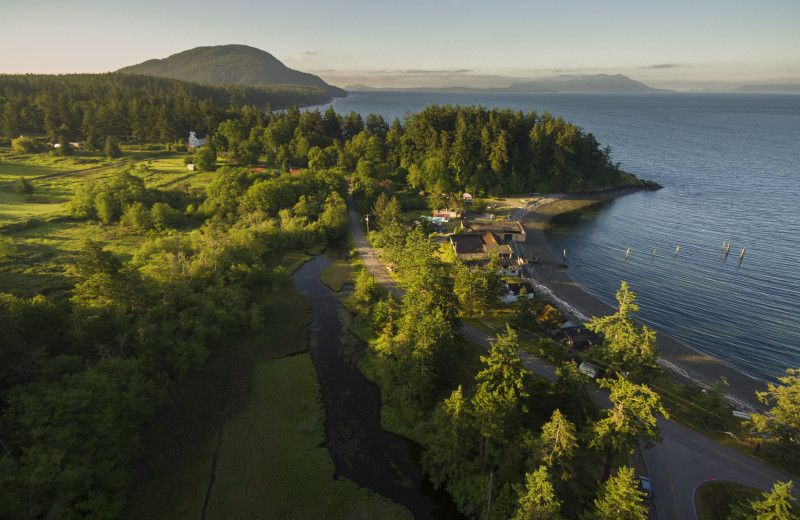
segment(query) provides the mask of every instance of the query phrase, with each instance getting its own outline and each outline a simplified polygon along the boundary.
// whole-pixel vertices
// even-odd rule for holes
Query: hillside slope
[[[213,85],[235,84],[261,86],[266,85],[298,85],[318,87],[323,89],[333,97],[347,96],[344,90],[327,84],[319,76],[290,69],[272,55],[262,50],[243,45],[224,45],[209,47],[199,47],[176,54],[163,59],[154,59],[120,69],[118,73],[151,75]]]

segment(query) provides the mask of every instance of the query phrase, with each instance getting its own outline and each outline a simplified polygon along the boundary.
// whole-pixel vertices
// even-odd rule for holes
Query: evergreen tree
[[[560,513],[561,504],[555,493],[553,486],[550,482],[547,467],[541,465],[536,471],[525,475],[526,485],[524,490],[520,490],[517,510],[513,520],[560,520],[562,517]]]
[[[111,159],[120,157],[122,155],[119,147],[115,141],[109,136],[106,139],[104,147],[104,152],[105,156]]]
[[[648,520],[648,510],[641,502],[641,495],[639,494],[637,481],[634,477],[633,469],[629,467],[621,467],[616,475],[605,482],[598,497],[594,502],[595,510],[591,518],[595,520]]]
[[[559,472],[561,480],[568,480],[572,472],[570,463],[577,451],[578,445],[575,426],[571,423],[556,409],[553,413],[551,420],[542,426],[542,432],[539,442],[540,457],[543,464],[552,471],[554,469]]]
[[[649,448],[662,439],[657,423],[657,414],[662,414],[668,418],[668,414],[661,403],[660,396],[646,386],[636,385],[622,378],[614,380],[606,379],[600,380],[600,386],[609,389],[612,408],[605,411],[605,416],[594,424],[591,445],[606,455],[606,463],[602,481],[607,480],[610,474],[614,455],[627,452],[640,443]]]
[[[523,287],[513,305],[513,313],[511,323],[516,329],[530,329],[536,322],[532,303],[528,296],[527,288]]]
[[[732,509],[731,513],[727,518],[730,520],[798,520],[799,516],[795,514],[793,507],[794,498],[791,494],[792,481],[787,482],[778,482],[774,484],[773,489],[769,492],[764,492],[760,500],[752,500],[736,504]]]
[[[69,141],[64,134],[61,134],[58,141],[59,146],[58,147],[58,154],[62,156],[70,156],[74,155],[74,151]]]
[[[402,216],[400,203],[394,195],[390,200],[384,191],[378,197],[371,210],[373,216],[373,220],[376,230],[380,230],[402,222]]]
[[[485,368],[475,376],[475,392],[471,402],[477,422],[480,426],[480,450],[484,466],[502,450],[516,433],[524,414],[528,412],[527,401],[530,395],[528,391],[528,373],[518,355],[519,341],[515,332],[508,327],[506,333],[499,335],[497,341],[493,344],[489,356],[480,356]]]
[[[626,375],[641,380],[657,368],[659,353],[655,340],[655,331],[645,326],[639,327],[634,321],[631,314],[639,310],[636,300],[637,296],[629,290],[627,283],[623,281],[616,295],[619,306],[618,312],[613,315],[600,318],[595,317],[586,324],[589,329],[605,337],[602,346],[596,351],[603,361]]]
[[[800,436],[800,369],[787,369],[785,377],[778,378],[782,385],[768,384],[768,391],[756,393],[760,401],[766,405],[773,405],[769,410],[769,415],[757,414],[752,414],[752,421],[758,431],[776,434],[784,442],[789,443]]]

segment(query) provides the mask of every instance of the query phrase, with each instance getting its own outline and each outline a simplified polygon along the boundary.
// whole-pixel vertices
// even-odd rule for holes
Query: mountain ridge
[[[621,74],[597,74],[595,75],[565,75],[533,79],[509,78],[510,85],[505,87],[469,87],[461,86],[439,87],[418,87],[396,88],[390,87],[376,88],[360,84],[347,86],[344,90],[353,91],[382,90],[415,91],[457,92],[506,92],[529,93],[563,92],[586,93],[604,93],[669,92],[670,90],[654,88]]]
[[[121,68],[115,72],[126,74],[139,74],[163,77],[211,85],[220,85],[237,84],[253,86],[296,85],[308,86],[321,88],[332,97],[346,97],[346,91],[328,84],[318,76],[289,68],[276,58],[266,51],[240,44],[225,45],[198,47],[177,53],[162,59],[151,59],[141,63]]]

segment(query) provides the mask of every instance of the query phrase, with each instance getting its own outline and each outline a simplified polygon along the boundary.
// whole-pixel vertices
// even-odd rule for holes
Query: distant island
[[[662,89],[657,89],[635,80],[621,74],[610,75],[606,74],[596,75],[564,75],[512,84],[505,90],[513,92],[616,92],[625,93],[666,91]]]
[[[163,59],[152,59],[139,64],[122,68],[115,72],[127,74],[138,74],[176,79],[195,83],[211,85],[228,85],[233,84],[256,86],[296,85],[321,88],[332,97],[343,97],[347,95],[346,91],[328,84],[316,75],[291,69],[266,51],[243,45],[223,45],[217,46],[199,47],[178,53]]]
[[[543,92],[604,93],[668,92],[669,90],[654,88],[621,74],[599,74],[595,75],[564,75],[535,79],[514,81],[508,87],[485,88],[455,87],[433,88],[374,88],[359,84],[345,87],[349,91],[390,90],[457,92],[509,92],[532,93]]]

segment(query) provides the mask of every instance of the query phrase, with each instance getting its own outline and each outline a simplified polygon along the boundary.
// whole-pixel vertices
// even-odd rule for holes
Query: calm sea
[[[672,335],[697,350],[721,360],[757,378],[773,381],[788,368],[800,368],[800,95],[660,93],[644,94],[542,94],[359,92],[331,103],[338,113],[381,114],[388,121],[433,104],[478,105],[550,113],[564,118],[594,134],[602,146],[610,145],[613,161],[640,178],[658,181],[664,190],[632,194],[586,212],[556,221],[548,236],[554,251],[567,250],[570,276],[586,290],[612,305],[622,279],[639,295],[640,317],[658,331]],[[729,254],[723,254],[723,244],[731,244]]]

